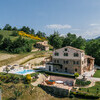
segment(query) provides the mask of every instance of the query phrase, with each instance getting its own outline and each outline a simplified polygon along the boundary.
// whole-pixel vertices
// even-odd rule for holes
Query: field
[[[100,97],[100,82],[96,82],[95,86],[88,88],[81,88],[81,90],[79,91],[91,94],[96,95],[98,94]],[[98,93],[97,91],[98,88]]]
[[[94,75],[93,77],[95,77],[100,78],[100,70],[97,70]]]

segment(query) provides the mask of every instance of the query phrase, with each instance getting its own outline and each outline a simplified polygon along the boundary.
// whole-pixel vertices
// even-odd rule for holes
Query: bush
[[[79,77],[79,73],[76,73],[74,74],[75,78]]]
[[[19,36],[18,32],[16,31],[12,31],[14,32],[10,35],[13,36]]]
[[[5,83],[9,83],[10,82],[15,83],[15,84],[20,82],[22,80],[21,77],[15,75],[9,74],[2,75],[4,74],[0,75],[0,80]]]
[[[27,74],[25,78],[25,82],[26,84],[30,84],[31,82],[31,75],[29,74]]]
[[[74,75],[64,74],[57,73],[45,71],[43,71],[44,73],[50,75],[61,76],[66,77],[75,78],[75,76]]]
[[[75,84],[79,86],[85,86],[91,84],[91,81],[84,81],[80,79],[77,79]]]
[[[99,99],[99,96],[86,94],[87,93],[75,92],[70,92],[76,97],[80,98],[84,99],[82,98],[89,99]]]

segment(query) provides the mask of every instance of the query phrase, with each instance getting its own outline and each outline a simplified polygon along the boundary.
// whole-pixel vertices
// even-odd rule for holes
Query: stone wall
[[[55,71],[59,70],[57,71],[60,72],[64,72],[74,74],[75,72],[79,72],[77,73],[81,74],[81,60],[79,60],[73,59],[75,60],[69,59],[67,60],[63,59],[52,59],[52,62],[56,64],[57,64],[59,65],[52,65],[54,66],[53,69]],[[68,61],[68,64],[66,64],[66,61]],[[73,61],[75,61],[75,64],[73,64]],[[59,62],[58,64],[57,60],[59,60]],[[59,66],[60,63],[62,66]],[[65,70],[67,67],[67,71]],[[74,70],[77,69],[77,71]],[[78,60],[78,65],[77,63]],[[54,61],[56,60],[56,62]],[[64,62],[65,60],[65,64]]]
[[[69,90],[56,87],[52,86],[43,85],[39,85],[39,87],[40,87],[49,94],[50,94],[57,97],[67,97],[69,93]]]

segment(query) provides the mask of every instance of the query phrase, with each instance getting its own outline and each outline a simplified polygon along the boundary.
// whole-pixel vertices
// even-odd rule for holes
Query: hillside
[[[19,37],[17,36],[12,36],[10,35],[14,32],[13,31],[1,30],[0,31],[0,35],[1,33],[4,37],[5,38],[11,38],[9,39],[14,40]],[[40,40],[31,39],[27,37],[22,37],[29,40],[34,43],[39,41]]]

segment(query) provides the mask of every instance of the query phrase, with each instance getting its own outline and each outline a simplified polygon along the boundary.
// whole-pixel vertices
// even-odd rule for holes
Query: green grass
[[[78,91],[90,94],[97,95],[97,88],[99,88],[99,93],[98,94],[100,97],[100,82],[96,82],[95,86],[88,88],[79,88],[82,89]]]
[[[22,95],[18,97],[18,99],[16,100],[84,100],[86,99],[81,99],[75,98],[71,99],[66,97],[67,98],[57,98],[53,96],[52,96],[44,91],[44,90],[38,87],[34,87],[31,85],[21,84],[23,83],[15,84],[10,83],[1,85],[0,86],[1,87],[3,91],[2,96],[2,100],[14,100],[12,99],[16,96],[14,96],[14,91],[16,90],[20,90],[18,91],[22,92]]]
[[[100,78],[100,70],[97,70],[93,76],[94,77]]]
[[[14,32],[13,31],[1,30],[0,29],[0,34],[4,36],[4,38],[10,38],[12,41],[17,39],[19,36],[12,36],[10,35]],[[31,41],[29,42],[35,43],[39,41],[40,40],[31,39],[27,37],[22,37],[29,40]]]

